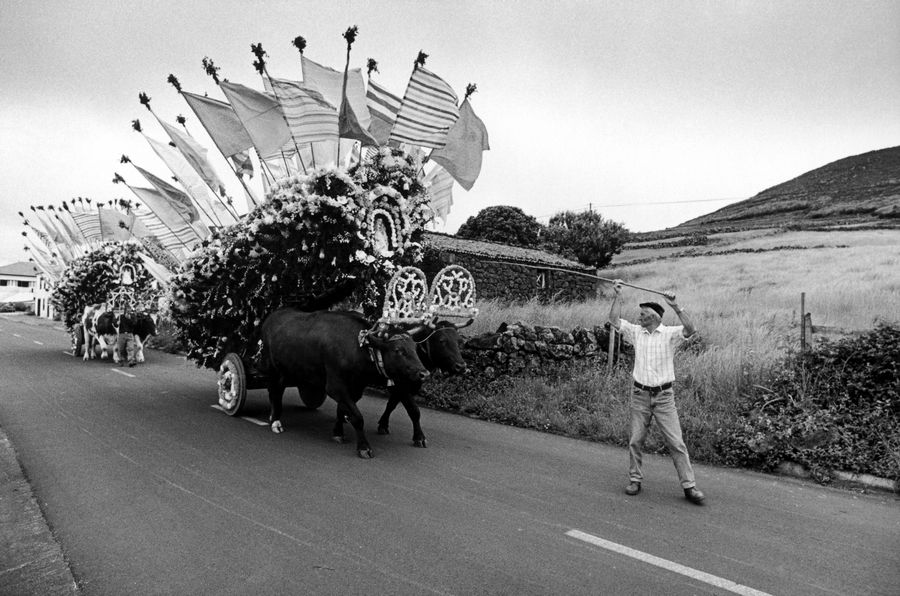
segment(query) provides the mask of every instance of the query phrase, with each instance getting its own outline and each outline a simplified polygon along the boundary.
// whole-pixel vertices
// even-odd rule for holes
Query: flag
[[[336,141],[338,137],[338,113],[336,108],[317,91],[305,87],[299,82],[282,79],[273,79],[265,78],[265,84],[280,104],[289,129],[289,134],[298,145],[321,141]]]
[[[129,187],[149,210],[149,212],[141,209],[135,211],[137,218],[141,220],[151,236],[157,238],[163,247],[176,255],[180,254],[181,249],[192,246],[200,237],[195,229],[191,227],[171,205],[162,193],[154,189],[138,187]]]
[[[334,106],[340,106],[344,97],[344,82],[345,72],[341,72],[319,64],[301,55],[301,62],[304,87],[314,90],[321,94],[327,102]],[[367,107],[366,90],[363,76],[360,68],[346,70],[346,97],[359,123],[364,130],[368,128],[370,123],[370,117]]]
[[[457,96],[446,82],[423,67],[417,65],[411,76],[398,114],[390,135],[390,140],[408,143],[425,147],[440,148],[444,146],[448,131],[460,115],[456,104]]]
[[[285,120],[285,116],[279,103],[274,97],[239,84],[223,81],[220,85],[232,108],[249,135],[260,156],[268,156],[279,153],[284,145],[291,140],[291,132]]]
[[[231,157],[253,147],[253,142],[244,126],[229,104],[215,99],[182,91],[182,95],[207,131],[210,137],[224,156]]]
[[[194,199],[202,212],[213,225],[227,224],[234,223],[236,220],[183,156],[176,149],[165,143],[156,140],[144,134],[146,139],[155,152],[171,171],[179,182],[183,185],[189,197]]]
[[[172,141],[188,162],[208,186],[223,196],[227,193],[224,185],[208,160],[206,149],[190,136],[176,127],[160,120],[161,124]]]
[[[239,178],[246,176],[250,179],[252,179],[254,175],[254,168],[248,151],[241,151],[229,157],[234,168],[235,173]]]
[[[140,193],[138,188],[129,186],[162,221],[180,237],[183,233],[182,226],[188,226],[191,230],[190,234],[195,238],[202,239],[208,235],[209,231],[205,224],[201,221],[199,213],[188,195],[170,184],[140,167],[134,166],[157,191],[152,194],[146,194]]]
[[[377,140],[379,145],[386,145],[401,105],[401,99],[388,91],[370,79],[366,97],[367,103],[367,108],[371,118],[371,122],[368,131]]]
[[[101,236],[104,241],[125,241],[131,239],[133,236],[131,229],[134,223],[135,217],[133,214],[127,214],[114,209],[103,208],[99,208],[98,213],[100,224]]]
[[[445,146],[431,152],[430,159],[443,166],[452,177],[467,191],[471,189],[480,173],[482,162],[482,151],[490,150],[487,131],[483,123],[474,112],[468,100],[464,100],[459,109],[459,118],[448,133]]]
[[[93,211],[72,212],[72,217],[82,236],[89,242],[93,242],[102,240],[100,222],[98,213]]]
[[[445,221],[453,203],[452,194],[453,179],[447,170],[437,164],[425,177],[425,183],[426,189],[430,196],[429,204],[436,216]]]
[[[172,272],[164,266],[149,256],[141,252],[137,252],[138,257],[142,260],[144,267],[149,274],[163,286],[165,286],[173,276]]]

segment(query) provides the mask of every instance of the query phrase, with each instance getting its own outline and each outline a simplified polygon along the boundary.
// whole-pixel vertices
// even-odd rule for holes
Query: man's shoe
[[[705,495],[699,490],[695,487],[693,487],[684,489],[684,493],[686,498],[692,503],[696,505],[703,505],[705,499]]]
[[[637,482],[631,482],[625,489],[625,493],[630,496],[637,495],[641,490],[641,483]]]

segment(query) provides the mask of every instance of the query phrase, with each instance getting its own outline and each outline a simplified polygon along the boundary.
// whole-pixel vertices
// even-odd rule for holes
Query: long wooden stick
[[[614,284],[616,280],[601,277],[596,275],[579,272],[561,268],[525,264],[506,261],[482,261],[487,263],[522,266],[537,269],[559,271],[590,278],[609,283]],[[621,281],[620,283],[625,286],[644,291],[660,295],[665,297],[669,295],[668,293],[631,284]]]

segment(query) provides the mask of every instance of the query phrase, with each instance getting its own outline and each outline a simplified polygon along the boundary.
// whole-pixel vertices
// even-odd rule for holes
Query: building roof
[[[560,268],[574,271],[595,273],[595,268],[540,250],[520,247],[500,243],[460,238],[456,236],[435,232],[425,231],[423,240],[425,245],[429,245],[441,251],[455,252],[509,263]]]
[[[32,262],[16,262],[6,265],[0,266],[0,275],[30,277],[37,277],[39,270]]]

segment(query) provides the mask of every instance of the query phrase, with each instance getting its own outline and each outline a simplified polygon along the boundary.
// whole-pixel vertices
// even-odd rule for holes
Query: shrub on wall
[[[867,473],[900,480],[900,328],[881,324],[865,336],[832,342],[826,341],[808,352],[790,354],[773,379],[767,391],[745,402],[743,415],[733,427],[720,431],[719,445],[727,464],[772,470],[785,460],[806,465],[818,479],[827,479],[831,469]]]

